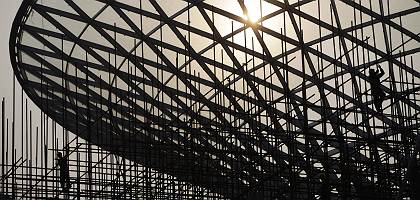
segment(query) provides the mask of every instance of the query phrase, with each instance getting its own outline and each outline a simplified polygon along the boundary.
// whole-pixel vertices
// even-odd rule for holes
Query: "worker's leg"
[[[385,98],[385,93],[382,91],[372,91],[372,94],[375,107],[378,112],[382,112],[382,105]]]
[[[65,189],[66,185],[65,186],[66,182],[66,181],[62,174],[60,174],[60,184],[62,189]]]
[[[385,98],[385,93],[381,91],[378,98],[378,103],[380,107],[381,112],[382,110],[382,108],[383,102]]]
[[[374,99],[374,106],[375,104],[376,111],[381,112],[382,112],[382,101],[377,97],[375,98]]]

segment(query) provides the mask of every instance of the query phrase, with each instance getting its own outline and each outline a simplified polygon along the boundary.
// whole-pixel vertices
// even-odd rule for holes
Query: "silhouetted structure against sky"
[[[356,199],[370,198],[391,199],[415,196],[409,175],[418,171],[418,167],[409,168],[409,162],[416,162],[419,123],[420,73],[416,67],[419,59],[420,41],[418,26],[410,26],[410,19],[420,17],[420,7],[416,1],[407,1],[403,6],[393,1],[277,1],[273,0],[231,1],[181,1],[132,0],[128,1],[34,1],[24,1],[13,25],[10,42],[11,60],[16,77],[30,99],[42,110],[40,130],[33,131],[31,116],[22,102],[19,113],[15,114],[16,102],[14,95],[12,120],[3,123],[3,143],[13,142],[6,154],[1,174],[10,174],[2,183],[2,192],[24,198],[40,197],[119,199]],[[60,191],[60,174],[52,162],[56,151],[66,152],[72,185],[68,191]],[[15,153],[15,122],[20,118],[22,150]],[[382,65],[383,71],[368,72],[375,65]],[[64,128],[57,133],[58,124]],[[28,147],[34,140],[38,145]]]

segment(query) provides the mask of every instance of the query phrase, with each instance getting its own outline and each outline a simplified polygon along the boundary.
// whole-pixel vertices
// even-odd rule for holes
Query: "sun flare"
[[[257,22],[261,17],[260,5],[260,1],[256,0],[244,0],[244,3],[247,10],[248,11],[243,13],[243,18],[253,23]]]

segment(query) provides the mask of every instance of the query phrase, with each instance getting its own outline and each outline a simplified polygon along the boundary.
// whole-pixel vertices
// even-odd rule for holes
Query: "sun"
[[[260,5],[260,1],[258,0],[243,0],[246,8],[247,10],[248,11],[243,13],[243,18],[253,23],[257,22],[261,17]]]

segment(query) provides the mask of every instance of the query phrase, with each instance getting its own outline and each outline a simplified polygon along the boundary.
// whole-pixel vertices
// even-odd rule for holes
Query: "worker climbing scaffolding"
[[[69,169],[66,157],[63,156],[61,152],[58,152],[57,155],[57,164],[59,167],[59,171],[61,188],[64,190],[68,190],[71,186],[70,182]]]
[[[382,112],[382,104],[384,100],[385,96],[385,92],[382,90],[381,86],[381,82],[380,78],[384,75],[384,71],[380,65],[377,65],[378,69],[374,70],[375,69],[369,69],[369,75],[368,80],[370,84],[371,89],[371,93],[375,107],[378,112]]]

